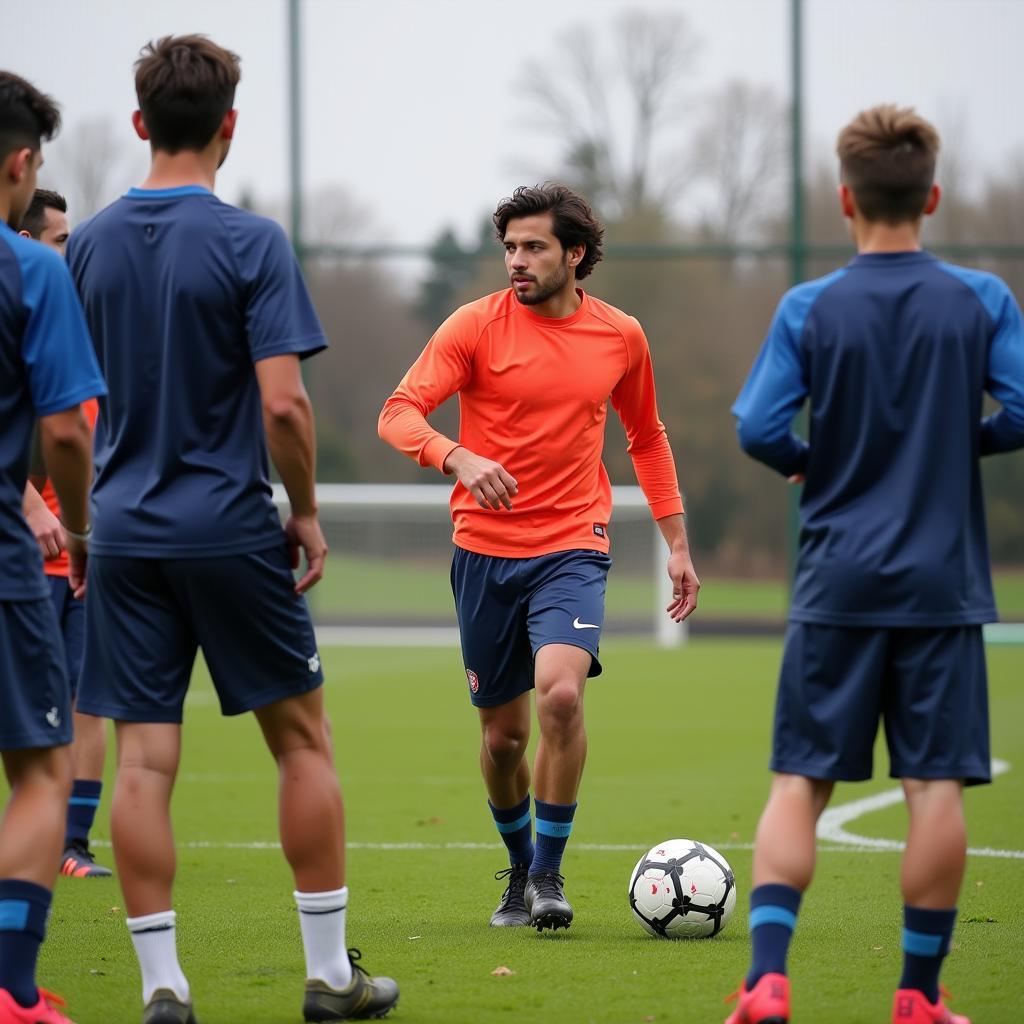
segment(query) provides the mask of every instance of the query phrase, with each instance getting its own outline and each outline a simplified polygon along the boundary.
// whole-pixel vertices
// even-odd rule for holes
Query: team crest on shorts
[[[477,675],[472,669],[466,669],[466,672],[470,688],[472,693],[477,693],[479,689],[479,680]]]
[[[320,667],[320,660],[318,652],[314,652],[312,656],[306,659],[309,672],[312,673],[316,673]]]

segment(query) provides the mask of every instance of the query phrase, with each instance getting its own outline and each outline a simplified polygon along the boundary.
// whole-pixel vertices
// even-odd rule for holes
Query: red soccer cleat
[[[739,990],[727,998],[726,1002],[738,999],[739,1005],[735,1012],[726,1020],[724,1024],[788,1024],[790,1016],[789,1001],[790,989],[788,976],[776,973],[770,973],[762,976],[751,991],[747,991],[745,980]]]
[[[67,1004],[58,996],[43,989],[38,989],[39,999],[35,1006],[26,1008],[17,1003],[6,989],[0,988],[0,1024],[74,1024],[56,1008]]]
[[[939,1001],[935,1004],[930,1003],[924,993],[915,989],[901,989],[895,992],[892,1015],[892,1024],[971,1024],[970,1019],[964,1016],[951,1013],[943,1002],[942,996],[949,997],[949,993],[942,987]]]

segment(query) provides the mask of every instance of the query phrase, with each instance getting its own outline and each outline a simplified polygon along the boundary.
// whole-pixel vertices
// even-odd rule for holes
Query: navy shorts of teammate
[[[154,559],[93,555],[88,564],[87,645],[78,702],[79,711],[123,721],[179,723],[197,649],[201,648],[225,715],[239,714],[316,688],[324,681],[313,629],[305,599],[295,593],[289,549],[284,542],[265,550],[223,557]]]
[[[85,606],[83,601],[75,598],[72,591],[67,576],[47,576],[51,602],[63,642],[66,669],[72,700],[75,697],[82,667],[85,641]]]
[[[451,574],[465,666],[472,704],[477,707],[491,707],[507,703],[534,687],[534,660],[538,649],[551,643],[581,647],[592,655],[589,677],[597,677],[602,670],[598,657],[608,570],[613,562],[606,553],[588,550],[571,550],[522,559],[483,555],[456,547]]]
[[[873,750],[880,720],[884,725],[892,778],[963,779],[967,785],[991,781],[986,664],[980,625],[939,628],[856,628],[793,621],[788,627],[777,698],[771,767],[776,772],[834,781],[858,781],[872,778]]]
[[[52,747],[71,743],[72,723],[70,695],[61,641],[50,600],[43,598],[35,600],[0,600],[0,709],[0,750],[11,750]]]

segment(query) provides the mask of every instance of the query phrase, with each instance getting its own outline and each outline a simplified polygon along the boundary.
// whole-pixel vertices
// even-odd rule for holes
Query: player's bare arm
[[[512,510],[512,499],[518,492],[517,482],[500,464],[476,454],[459,445],[444,460],[444,472],[454,474],[462,485],[470,492],[481,507],[497,510],[502,507]]]
[[[56,559],[66,547],[66,538],[59,519],[50,511],[40,493],[30,481],[25,487],[22,510],[25,519],[40,548],[44,559]]]
[[[300,548],[305,555],[308,569],[296,585],[296,593],[305,593],[322,578],[328,548],[319,523],[315,492],[315,432],[312,407],[302,381],[298,356],[288,354],[267,358],[256,363],[255,368],[261,396],[264,424],[269,451],[289,498],[291,512],[285,526],[285,533],[292,548],[296,568]]]
[[[668,574],[672,582],[672,600],[666,608],[667,613],[675,622],[682,622],[696,609],[700,582],[694,569],[690,553],[683,514],[675,514],[658,519],[657,524],[670,550],[667,566]]]
[[[66,543],[70,564],[69,583],[75,596],[81,598],[85,592],[86,545],[85,538],[89,530],[88,494],[92,478],[92,440],[89,426],[80,405],[70,409],[43,417],[39,419],[40,441],[48,475],[56,491],[62,512]]]

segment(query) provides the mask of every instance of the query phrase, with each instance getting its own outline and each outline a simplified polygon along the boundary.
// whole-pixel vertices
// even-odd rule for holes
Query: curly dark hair
[[[145,46],[135,64],[135,84],[140,109],[152,146],[173,155],[183,150],[201,151],[210,143],[226,113],[231,109],[240,75],[240,57],[202,35],[166,36]]]
[[[575,269],[575,279],[581,280],[587,277],[603,256],[602,244],[604,229],[595,216],[587,200],[582,196],[563,184],[548,182],[535,186],[521,186],[515,189],[512,195],[500,202],[492,218],[495,226],[498,240],[503,242],[509,220],[548,212],[552,213],[553,233],[565,249],[580,245],[585,245],[585,255]]]
[[[25,148],[39,150],[42,140],[49,141],[58,132],[61,121],[59,108],[53,99],[39,90],[24,78],[7,71],[0,71],[0,160],[4,159],[13,151]]]

